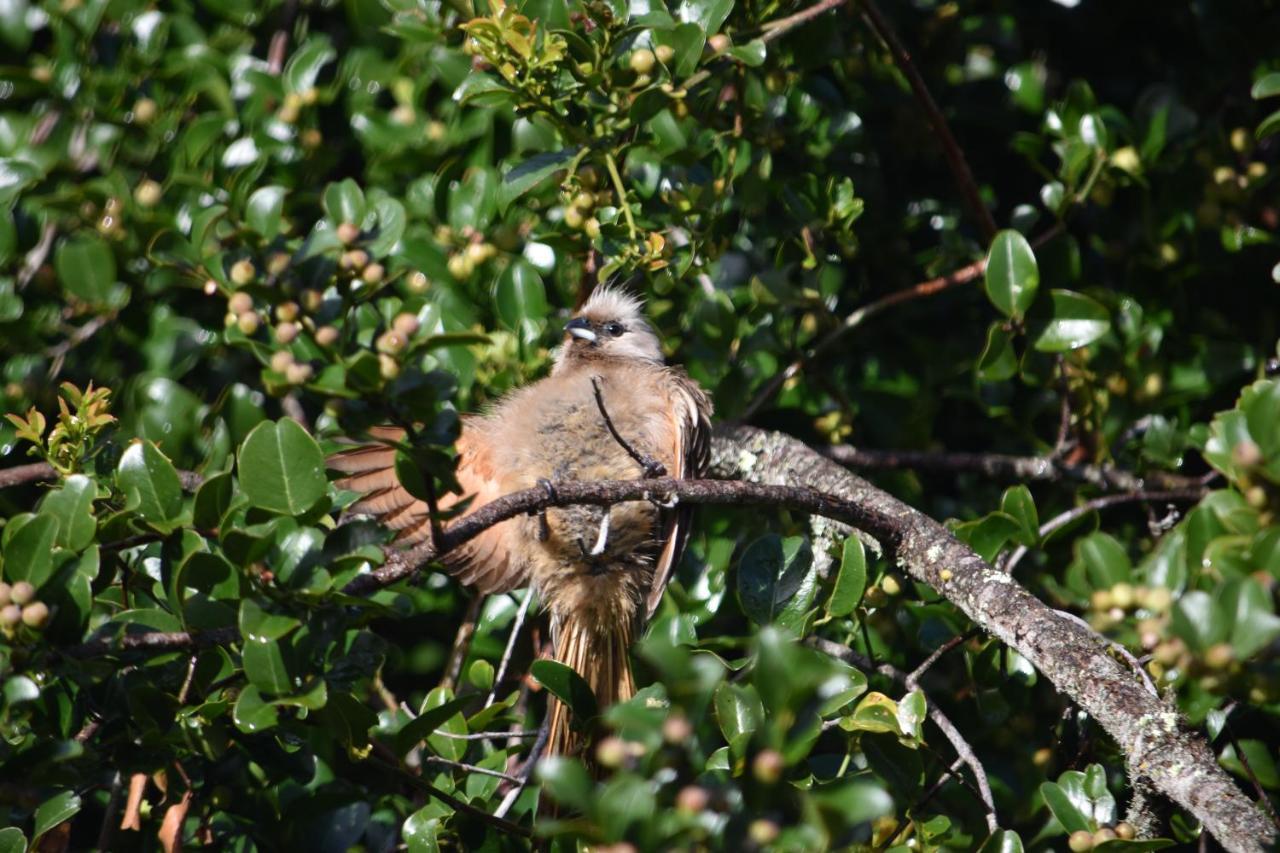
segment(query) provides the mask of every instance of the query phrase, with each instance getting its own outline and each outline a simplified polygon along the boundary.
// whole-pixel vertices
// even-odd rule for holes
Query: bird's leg
[[[589,553],[589,556],[595,557],[603,554],[607,548],[610,526],[611,514],[606,507],[600,524],[598,537],[594,546]]]
[[[545,507],[536,511],[539,521],[538,542],[546,542],[550,537],[550,529]],[[553,501],[557,499],[557,493],[551,481],[545,478],[538,478],[537,485],[545,490],[548,499]]]
[[[640,453],[620,434],[607,411],[599,381],[599,377],[593,376],[591,380],[597,405],[607,428],[613,438],[641,468],[644,479],[652,479],[666,476],[668,472],[663,464],[653,457]]]

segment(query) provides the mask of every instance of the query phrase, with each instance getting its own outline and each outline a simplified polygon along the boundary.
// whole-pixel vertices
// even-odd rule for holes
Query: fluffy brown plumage
[[[665,366],[657,337],[644,319],[640,302],[622,291],[600,287],[567,326],[565,342],[549,377],[511,392],[483,415],[465,417],[459,441],[457,478],[464,494],[441,499],[442,510],[469,496],[476,508],[506,493],[564,480],[635,479],[647,473],[609,431],[594,395],[597,385],[617,432],[641,456],[657,462],[672,477],[701,477],[708,463],[710,402],[700,388],[679,369]],[[556,658],[582,674],[603,707],[635,694],[628,658],[628,645],[654,611],[683,550],[690,519],[688,507],[660,508],[649,502],[630,502],[608,507],[573,506],[549,509],[544,518],[520,517],[497,524],[445,558],[446,568],[485,594],[532,585],[550,612]],[[340,452],[329,460],[330,466],[347,474],[337,485],[364,495],[351,509],[376,516],[409,545],[430,537],[429,509],[399,486],[394,470],[395,449],[385,444],[372,444]],[[553,702],[550,752],[563,754],[577,749],[565,707]],[[375,439],[392,442],[403,437],[399,430],[384,428],[372,433]]]

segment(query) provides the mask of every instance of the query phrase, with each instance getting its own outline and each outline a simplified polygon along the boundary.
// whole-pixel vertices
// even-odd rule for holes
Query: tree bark
[[[855,504],[871,520],[858,526],[879,539],[901,568],[930,586],[956,605],[977,625],[1019,652],[1059,689],[1093,717],[1110,734],[1128,758],[1129,767],[1164,795],[1192,813],[1228,851],[1262,851],[1276,844],[1275,828],[1218,764],[1204,737],[1190,727],[1172,704],[1148,692],[1128,667],[1110,656],[1102,639],[1088,628],[1061,617],[1005,573],[989,565],[936,521],[880,490],[791,437],[746,426],[724,425],[717,430],[712,449],[712,476],[767,485],[807,487]]]

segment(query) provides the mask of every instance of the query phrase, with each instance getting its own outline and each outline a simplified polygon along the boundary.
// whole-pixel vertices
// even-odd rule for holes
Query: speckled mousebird
[[[705,393],[681,369],[665,365],[661,348],[637,298],[616,288],[600,287],[565,327],[565,338],[549,377],[510,392],[483,414],[463,417],[456,476],[463,493],[440,499],[442,510],[469,496],[472,509],[508,493],[555,482],[635,479],[660,469],[673,478],[698,478],[708,467],[711,405]],[[578,672],[592,688],[601,707],[630,698],[635,691],[628,655],[629,645],[657,607],[667,583],[682,554],[690,524],[690,508],[635,501],[603,507],[577,505],[548,509],[543,517],[520,516],[495,525],[444,558],[445,568],[482,593],[501,593],[530,584],[550,613],[555,658]],[[372,515],[399,532],[398,541],[410,545],[429,539],[431,522],[426,504],[410,495],[395,478],[393,446],[372,444],[341,451],[328,464],[346,475],[337,485],[363,494],[351,510]],[[549,754],[573,753],[581,747],[569,726],[567,708],[552,700]],[[375,429],[373,438],[392,442],[404,437],[396,428]],[[610,431],[604,412],[634,455]]]

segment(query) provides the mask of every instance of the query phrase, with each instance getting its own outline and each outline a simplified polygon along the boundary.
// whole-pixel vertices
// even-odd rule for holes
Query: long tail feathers
[[[556,659],[578,672],[593,690],[600,710],[634,697],[635,687],[628,655],[632,633],[630,619],[611,626],[589,625],[573,617],[558,622],[554,636]],[[552,698],[550,707],[551,719],[547,755],[573,755],[583,748],[582,736],[571,729],[570,712],[559,700]]]

